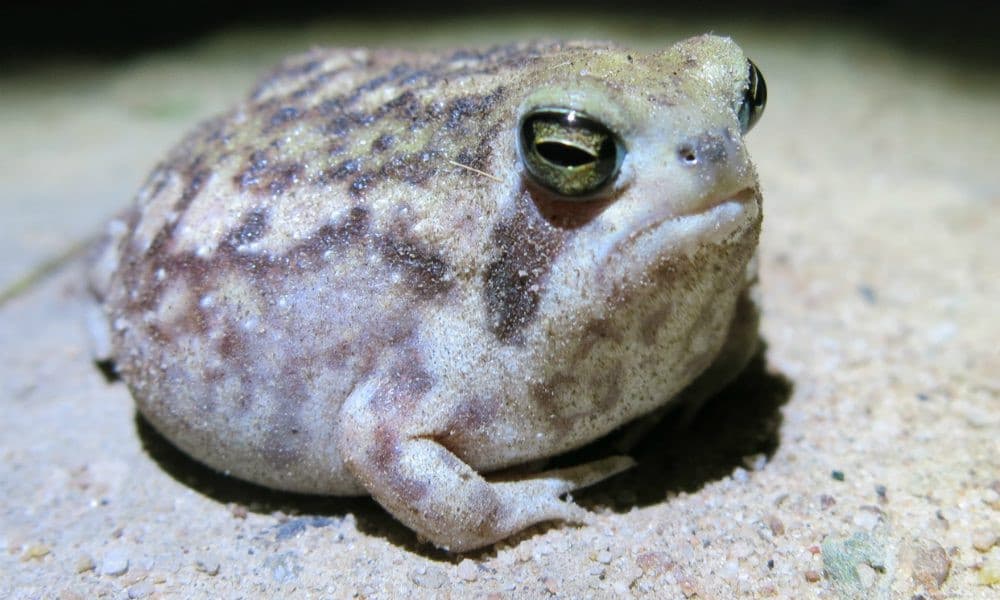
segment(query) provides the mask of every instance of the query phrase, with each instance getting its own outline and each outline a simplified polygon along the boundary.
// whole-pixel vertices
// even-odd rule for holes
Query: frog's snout
[[[720,192],[737,190],[754,185],[753,178],[753,170],[749,166],[749,159],[740,134],[732,128],[722,128],[717,130],[709,131],[680,140],[676,148],[676,158],[684,169],[692,171],[707,187]]]
[[[703,170],[714,169],[731,164],[738,164],[744,160],[744,151],[741,137],[729,127],[718,131],[707,132],[681,141],[677,147],[677,157],[684,166]]]

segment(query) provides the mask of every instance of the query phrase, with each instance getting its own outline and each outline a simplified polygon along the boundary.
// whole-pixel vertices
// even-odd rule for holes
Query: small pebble
[[[92,557],[88,554],[82,554],[75,560],[74,567],[76,573],[83,573],[96,569],[96,565]]]
[[[718,572],[719,577],[731,582],[736,580],[739,574],[739,566],[736,561],[730,560],[723,564],[722,568]]]
[[[596,554],[595,559],[598,562],[605,565],[612,563],[612,555],[609,549],[603,549]]]
[[[456,571],[459,578],[465,581],[470,582],[475,581],[478,577],[478,569],[475,563],[469,559],[464,559],[458,564]]]
[[[21,557],[22,561],[36,560],[46,557],[50,552],[50,548],[44,544],[30,544],[24,551]]]
[[[985,586],[994,586],[1000,584],[1000,559],[994,558],[983,563],[978,572],[978,579],[980,583]]]
[[[733,472],[732,476],[733,480],[739,483],[746,483],[749,479],[749,475],[748,471],[738,466]]]
[[[766,466],[767,460],[766,454],[761,453],[742,457],[743,464],[747,469],[755,471],[760,471]]]
[[[142,581],[128,588],[127,593],[129,599],[137,599],[144,598],[153,593],[154,587],[152,583],[147,581]]]
[[[120,576],[126,573],[129,567],[129,559],[124,549],[117,548],[109,551],[104,557],[100,565],[99,572],[102,575],[115,576]]]
[[[433,589],[437,589],[446,585],[448,581],[447,575],[442,568],[434,566],[419,567],[409,572],[409,579],[416,585],[424,588]]]
[[[820,581],[821,576],[819,572],[815,570],[808,570],[804,572],[804,577],[808,583],[813,583]]]
[[[214,576],[218,574],[221,566],[219,560],[211,556],[200,556],[195,561],[195,566],[197,570],[210,576]]]
[[[785,532],[785,527],[783,523],[777,516],[771,515],[768,519],[768,525],[773,535],[777,537],[783,535]]]
[[[862,510],[855,514],[852,519],[854,524],[860,528],[869,531],[873,530],[881,521],[881,515],[877,513]]]
[[[167,581],[167,577],[165,573],[161,571],[154,571],[149,574],[149,580],[155,584],[162,584]]]
[[[844,481],[845,479],[845,475],[843,471],[838,470],[834,470],[831,472],[831,476],[834,480],[839,481]]]
[[[308,524],[306,519],[294,519],[285,522],[276,528],[276,539],[280,541],[295,537],[306,531]]]
[[[272,555],[265,559],[264,564],[265,568],[269,570],[274,581],[284,584],[295,581],[303,570],[300,561],[299,553],[294,551],[288,551]]]
[[[887,495],[887,487],[881,484],[875,485],[875,491],[877,495],[880,502],[885,502],[888,500]]]
[[[978,551],[982,553],[988,552],[998,541],[998,535],[992,531],[984,530],[978,530],[973,533],[972,543],[973,547]]]
[[[938,523],[942,525],[946,529],[950,529],[950,522],[944,514],[942,510],[938,509],[935,513],[936,518],[938,519]]]
[[[829,508],[835,505],[836,501],[834,497],[823,493],[820,497],[820,503],[822,508],[825,509]]]
[[[866,303],[871,304],[875,304],[877,301],[877,294],[874,288],[869,285],[865,284],[860,284],[857,289],[862,298]]]
[[[230,503],[229,507],[231,515],[235,518],[240,519],[246,519],[248,515],[249,511],[245,505],[234,503]]]
[[[680,588],[683,595],[687,598],[697,597],[699,594],[699,587],[693,579],[685,575],[681,575],[678,579],[678,585]]]
[[[647,552],[637,556],[636,563],[644,574],[649,574],[655,577],[667,572],[674,564],[669,558],[667,554],[659,552]]]
[[[929,588],[936,589],[940,588],[950,573],[951,561],[946,552],[937,541],[927,539],[922,540],[915,540],[911,548],[912,552],[912,576],[914,580]]]
[[[557,595],[559,591],[558,583],[555,578],[550,577],[546,577],[542,580],[544,585],[549,594],[553,595]]]

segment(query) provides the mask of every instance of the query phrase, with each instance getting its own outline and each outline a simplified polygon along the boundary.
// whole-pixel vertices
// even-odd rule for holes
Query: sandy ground
[[[192,46],[113,64],[50,64],[8,75],[0,82],[0,298],[0,598],[478,597],[482,598],[731,597],[1000,598],[1000,320],[995,309],[1000,293],[1000,173],[1000,75],[959,59],[913,54],[875,35],[852,34],[808,25],[765,30],[716,24],[711,28],[734,34],[765,72],[770,94],[766,115],[748,141],[762,177],[767,214],[761,255],[766,352],[683,432],[667,423],[638,448],[638,469],[577,496],[580,502],[600,515],[592,526],[543,525],[479,553],[454,558],[432,550],[368,499],[322,499],[274,493],[219,476],[186,459],[138,420],[124,385],[106,383],[89,361],[83,332],[78,261],[36,280],[28,276],[98,230],[102,220],[125,204],[159,154],[191,124],[239,95],[258,71],[285,52],[317,44],[390,40],[400,31],[351,29],[223,35]],[[710,28],[647,22],[631,26],[577,25],[564,30],[655,45]],[[427,31],[430,44],[481,42],[473,27]],[[499,28],[490,40],[545,33],[545,22]]]

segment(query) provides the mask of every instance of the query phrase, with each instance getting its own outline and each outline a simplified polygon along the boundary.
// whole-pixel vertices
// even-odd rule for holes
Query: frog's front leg
[[[385,397],[377,385],[374,390],[358,390],[344,403],[340,414],[339,449],[349,470],[378,502],[399,520],[438,546],[451,551],[465,551],[491,544],[533,524],[551,520],[586,522],[590,513],[568,500],[561,500],[559,496],[610,477],[632,466],[634,462],[630,457],[616,456],[569,468],[544,472],[520,480],[489,482],[459,457],[436,440],[432,427],[412,422],[401,415],[399,398]]]

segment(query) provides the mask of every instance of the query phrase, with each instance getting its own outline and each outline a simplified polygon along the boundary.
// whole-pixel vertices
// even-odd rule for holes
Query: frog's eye
[[[559,108],[539,108],[528,113],[522,120],[520,130],[520,142],[521,156],[528,173],[541,185],[565,197],[586,197],[600,190],[613,180],[618,171],[625,154],[624,147],[615,134],[604,125],[578,111]]]
[[[765,108],[767,95],[766,86],[762,73],[752,61],[748,60],[748,71],[747,86],[744,92],[744,96],[738,110],[738,116],[742,133],[748,132],[760,118]]]

